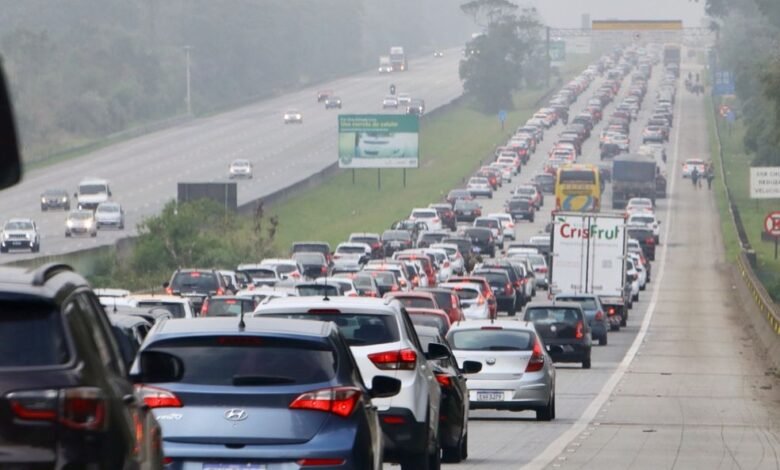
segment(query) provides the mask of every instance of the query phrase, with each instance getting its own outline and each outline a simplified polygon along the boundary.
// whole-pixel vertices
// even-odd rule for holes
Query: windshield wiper
[[[267,385],[271,385],[290,384],[295,383],[295,380],[289,377],[263,376],[234,375],[232,379],[233,386],[244,386]]]

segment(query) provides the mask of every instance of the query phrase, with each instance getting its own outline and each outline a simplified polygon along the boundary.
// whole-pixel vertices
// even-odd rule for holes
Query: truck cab
[[[112,195],[108,180],[95,178],[89,178],[81,181],[78,186],[78,189],[74,197],[77,200],[78,208],[83,209],[95,210],[100,203],[108,201]]]

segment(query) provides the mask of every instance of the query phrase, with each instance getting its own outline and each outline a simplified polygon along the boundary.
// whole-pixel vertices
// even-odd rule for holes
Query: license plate
[[[473,247],[473,251],[476,253],[480,253],[482,248],[474,246],[476,247]]]
[[[267,466],[264,464],[253,464],[249,463],[245,464],[233,463],[204,463],[202,469],[203,470],[266,470]]]
[[[477,392],[477,401],[486,401],[490,402],[499,401],[504,401],[504,392]]]

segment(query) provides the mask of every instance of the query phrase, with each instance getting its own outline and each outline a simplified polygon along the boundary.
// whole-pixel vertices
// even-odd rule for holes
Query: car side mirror
[[[562,346],[558,345],[548,345],[547,348],[549,353],[562,354],[564,351]]]
[[[477,361],[467,361],[469,360],[463,362],[461,369],[462,374],[474,374],[480,372],[482,369],[482,363]]]
[[[135,383],[152,383],[175,382],[180,381],[184,374],[184,365],[180,358],[167,353],[155,351],[144,351],[139,355],[137,366],[129,376],[130,380]]]
[[[0,189],[4,189],[12,186],[16,184],[21,180],[22,174],[22,165],[13,110],[2,64],[0,64]]]
[[[400,380],[386,376],[377,375],[373,377],[370,393],[371,398],[388,398],[397,395],[400,391],[402,385]]]
[[[428,346],[428,351],[425,355],[427,360],[441,360],[448,359],[451,355],[449,349],[445,346],[439,343],[430,343]]]

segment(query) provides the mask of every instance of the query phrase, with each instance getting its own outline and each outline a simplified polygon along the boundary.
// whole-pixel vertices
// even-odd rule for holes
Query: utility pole
[[[546,87],[550,87],[551,69],[551,44],[550,37],[551,33],[551,29],[548,25],[546,28],[546,48],[545,75],[545,79]]]
[[[188,45],[184,46],[186,60],[186,96],[185,98],[187,115],[192,115],[191,98],[191,46]]]

